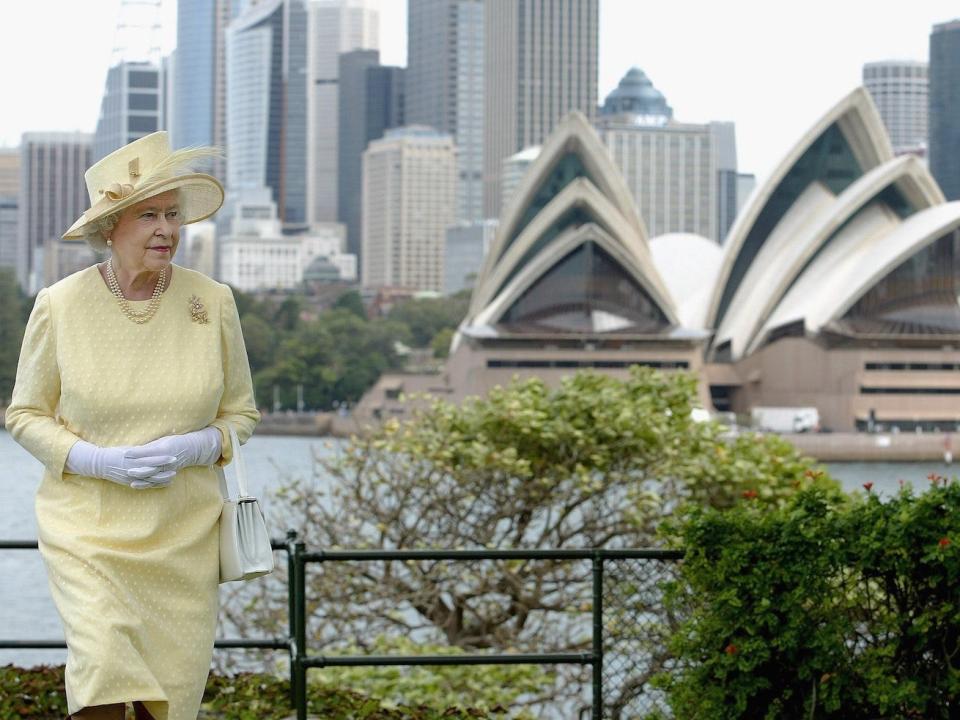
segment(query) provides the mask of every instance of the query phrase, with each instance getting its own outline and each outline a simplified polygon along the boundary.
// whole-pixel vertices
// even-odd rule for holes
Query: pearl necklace
[[[130,320],[138,324],[143,324],[149,321],[158,309],[165,286],[166,280],[166,267],[161,270],[160,275],[153,291],[150,301],[145,310],[141,311],[134,310],[122,292],[115,274],[112,259],[107,261],[106,270],[107,279],[110,290],[116,297],[121,310]]]

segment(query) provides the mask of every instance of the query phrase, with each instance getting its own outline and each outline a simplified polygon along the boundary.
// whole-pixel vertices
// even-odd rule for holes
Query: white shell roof
[[[759,251],[732,299],[715,338],[716,345],[730,341],[732,358],[741,357],[754,340],[756,335],[805,266],[842,225],[887,187],[894,183],[905,198],[918,210],[928,208],[943,201],[943,196],[926,167],[913,156],[904,156],[880,165],[858,179],[836,197],[820,183],[812,183],[784,215]]]
[[[931,243],[960,226],[960,200],[928,208],[902,221],[886,208],[874,205],[866,210],[838,236],[837,240],[811,263],[771,317],[750,349],[756,349],[773,329],[786,324],[803,320],[807,333],[818,333],[830,322],[841,319],[850,308],[875,285],[902,263]]]
[[[718,320],[719,304],[735,262],[754,223],[780,183],[814,142],[834,123],[838,124],[860,165],[866,171],[893,159],[892,147],[881,119],[867,90],[861,86],[846,96],[825,114],[790,150],[767,179],[752,194],[748,202],[739,213],[724,243],[724,256],[712,297],[707,322],[714,325]]]
[[[721,247],[712,240],[695,234],[672,233],[655,237],[650,243],[653,261],[669,292],[677,304],[678,318],[682,327],[693,329],[703,329],[706,317],[707,307],[723,254]]]
[[[696,234],[672,233],[648,241],[645,226],[623,180],[592,127],[580,113],[570,114],[546,141],[518,187],[511,204],[504,210],[498,230],[477,280],[469,315],[457,333],[481,338],[496,335],[495,325],[516,300],[567,254],[587,240],[598,243],[643,287],[674,327],[674,336],[703,337],[717,320],[719,302],[748,235],[772,195],[807,150],[831,125],[837,125],[864,173],[838,194],[819,181],[810,182],[764,239],[730,299],[713,339],[714,347],[729,340],[734,360],[759,349],[775,329],[802,320],[808,333],[819,333],[827,324],[842,317],[853,304],[904,260],[960,225],[960,202],[944,203],[944,196],[924,164],[910,156],[894,158],[884,127],[866,89],[858,88],[840,101],[815,124],[787,154],[764,184],[757,188],[735,222],[724,247]],[[528,207],[562,158],[576,152],[590,176],[573,180],[517,232]],[[530,257],[528,253],[552,226],[573,208],[583,210],[591,219],[581,226],[566,228]],[[914,213],[903,219],[886,203],[885,189],[895,187]]]

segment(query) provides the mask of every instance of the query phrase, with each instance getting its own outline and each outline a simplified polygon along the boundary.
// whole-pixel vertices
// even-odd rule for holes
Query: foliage
[[[360,689],[365,694],[395,705],[404,703],[438,709],[456,705],[468,697],[471,705],[500,716],[508,714],[500,708],[519,704],[524,696],[538,693],[555,682],[553,677],[537,666],[511,665],[493,666],[432,666],[409,667],[393,666],[329,668],[317,671],[316,677],[331,687]],[[381,655],[463,655],[463,649],[446,645],[419,644],[408,638],[378,637],[364,649],[354,648],[346,649],[352,654],[363,652]],[[521,710],[520,714],[510,713],[508,717],[531,718]]]
[[[348,291],[339,297],[334,303],[332,307],[335,309],[341,309],[350,311],[358,317],[364,319],[368,317],[361,297],[359,293],[355,291]]]
[[[306,408],[329,410],[339,401],[356,402],[385,370],[398,367],[400,362],[394,348],[396,342],[407,337],[405,328],[383,321],[369,322],[344,309],[323,313],[316,321],[304,324],[294,333],[285,337],[277,348],[276,360],[271,366],[254,374],[256,396],[261,399],[272,397],[272,386],[280,386],[282,403],[288,407],[296,403],[296,385],[302,384]]]
[[[199,719],[207,720],[283,720],[291,716],[289,681],[273,675],[242,673],[235,675],[211,674],[208,678]],[[503,717],[498,707],[487,711],[461,708],[454,705],[441,709],[425,706],[392,706],[355,692],[312,681],[308,689],[309,712],[326,720],[469,720]],[[63,666],[24,669],[0,665],[0,720],[59,720],[67,715]]]
[[[688,617],[671,642],[679,665],[659,678],[677,717],[748,718],[952,718],[960,712],[960,548],[960,485],[933,478],[937,486],[917,497],[908,489],[884,503],[867,488],[866,497],[844,502],[820,489],[803,490],[785,507],[772,509],[748,498],[726,513],[705,509],[692,510],[679,535],[686,552],[681,581],[667,595],[672,608]]]
[[[258,400],[262,406],[272,403],[276,386],[281,407],[297,407],[297,386],[302,384],[304,407],[309,410],[330,410],[345,403],[355,403],[372,386],[384,371],[401,369],[403,360],[396,351],[397,343],[428,347],[432,340],[448,348],[453,329],[466,311],[467,295],[441,300],[430,299],[409,301],[385,319],[368,320],[360,295],[353,290],[338,297],[331,308],[314,316],[306,307],[306,297],[292,294],[279,300],[269,297],[262,299],[234,290]]]
[[[67,716],[66,698],[63,690],[64,682],[64,666],[42,666],[30,669],[24,669],[9,665],[0,666],[0,720],[20,720],[27,717],[33,720],[60,720]]]
[[[0,406],[4,406],[12,394],[21,344],[26,322],[23,309],[24,301],[13,270],[9,268],[0,268]]]
[[[444,359],[448,357],[451,343],[454,335],[454,330],[451,328],[444,328],[437,333],[431,342],[431,347],[436,358]]]
[[[394,306],[388,315],[389,319],[406,325],[410,330],[414,347],[430,347],[434,338],[444,329],[455,329],[467,314],[470,296],[469,291],[463,291],[452,296],[439,298],[421,298],[407,300]]]
[[[273,512],[300,520],[298,530],[311,548],[559,548],[640,547],[658,544],[661,523],[689,500],[728,508],[745,492],[757,494],[756,503],[776,508],[802,485],[832,486],[826,477],[805,475],[808,466],[786,442],[749,436],[729,441],[722,426],[690,420],[696,393],[696,378],[636,367],[625,381],[592,372],[578,373],[553,390],[537,379],[520,381],[458,406],[436,401],[408,422],[387,421],[364,437],[353,439],[332,462],[325,462],[315,483],[295,483],[274,500]],[[590,566],[573,562],[480,561],[464,564],[425,562],[391,563],[328,563],[307,579],[312,645],[327,653],[346,647],[367,647],[372,636],[398,634],[421,643],[444,644],[469,650],[582,651],[590,646]],[[282,631],[283,581],[280,577],[261,584],[244,619],[268,634]],[[574,698],[580,687],[561,679],[539,699]],[[650,645],[631,650],[637,658],[664,650]],[[661,659],[636,662],[653,674]],[[647,675],[631,682],[631,692],[642,692]],[[464,696],[467,703],[478,704],[475,694]]]

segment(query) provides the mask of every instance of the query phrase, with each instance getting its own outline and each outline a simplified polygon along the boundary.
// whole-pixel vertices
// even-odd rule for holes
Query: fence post
[[[294,599],[295,613],[294,636],[293,640],[295,652],[293,667],[293,672],[295,679],[295,702],[297,714],[297,720],[307,720],[307,702],[306,669],[304,662],[306,654],[306,620],[305,597],[305,564],[303,556],[306,545],[302,542],[295,542],[294,547]]]
[[[592,643],[592,653],[593,657],[592,670],[592,720],[602,720],[603,714],[603,699],[602,684],[603,662],[603,556],[601,551],[595,551],[592,561],[593,591],[592,618],[593,622]]]
[[[293,586],[296,566],[295,559],[297,532],[292,529],[288,529],[286,535],[287,557],[287,578],[288,602],[288,649],[290,668],[289,672],[290,680],[290,704],[293,709],[296,705],[297,698],[296,691],[296,676],[294,669],[297,652],[295,643],[296,625],[296,612],[295,595]]]

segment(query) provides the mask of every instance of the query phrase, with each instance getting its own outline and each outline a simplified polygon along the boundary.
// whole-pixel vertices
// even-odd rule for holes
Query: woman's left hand
[[[201,430],[180,435],[165,436],[146,444],[127,449],[127,457],[133,459],[161,455],[172,456],[175,461],[163,467],[176,472],[186,467],[206,465],[213,465],[219,458],[221,454],[222,435],[216,427],[210,426]]]

